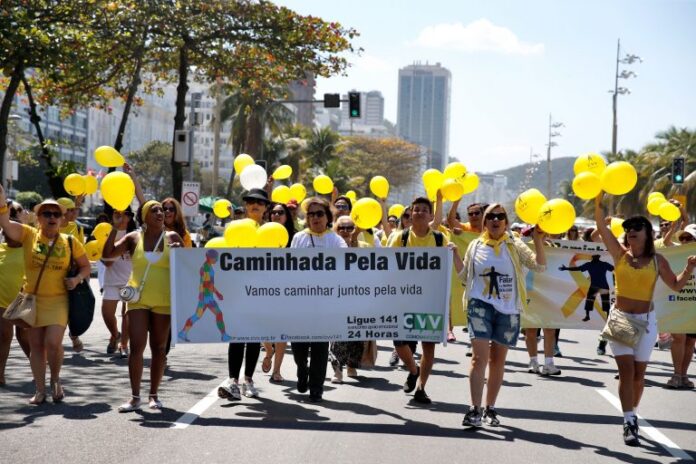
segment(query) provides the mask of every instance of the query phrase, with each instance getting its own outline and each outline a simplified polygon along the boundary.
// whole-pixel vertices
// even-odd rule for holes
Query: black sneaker
[[[409,373],[405,383],[403,387],[403,389],[405,393],[409,393],[413,391],[415,389],[417,381],[419,377],[420,372],[420,368],[418,366],[417,368],[417,372],[414,374]]]
[[[467,413],[466,413],[462,422],[462,425],[466,427],[482,427],[482,419],[481,410],[472,405]]]
[[[493,426],[497,426],[500,424],[500,420],[498,418],[497,411],[493,408],[487,406],[484,411],[483,414],[483,418],[485,422],[489,425]]]
[[[415,401],[422,404],[430,404],[433,402],[422,388],[416,390],[414,396],[414,401]]]
[[[311,391],[309,395],[309,400],[314,403],[317,403],[323,401],[322,394],[322,392],[318,391]]]
[[[399,358],[398,353],[394,350],[391,354],[389,362],[389,365],[393,367],[396,366],[399,362]]]
[[[298,376],[297,384],[297,388],[298,392],[303,393],[307,392],[308,388],[308,370],[306,365],[304,366],[297,366],[297,378]]]
[[[625,422],[623,426],[623,433],[624,443],[629,446],[639,446],[638,428],[636,422]]]

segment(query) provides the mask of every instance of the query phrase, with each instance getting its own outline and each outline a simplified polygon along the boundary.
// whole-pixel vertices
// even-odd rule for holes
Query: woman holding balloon
[[[132,395],[130,400],[118,407],[119,412],[130,412],[141,409],[140,389],[143,369],[143,354],[149,338],[152,359],[150,370],[149,409],[162,409],[162,404],[158,397],[158,389],[165,369],[166,345],[170,330],[171,309],[170,304],[170,280],[169,269],[171,248],[184,246],[181,237],[175,232],[167,231],[164,225],[164,213],[161,203],[152,200],[144,203],[140,208],[141,230],[128,233],[120,239],[116,240],[118,229],[112,228],[104,246],[103,257],[108,260],[120,257],[127,253],[132,257],[132,269],[128,286],[140,290],[138,298],[129,302],[127,310],[131,348],[128,364]]]
[[[668,261],[661,255],[655,252],[651,222],[643,216],[636,216],[626,219],[622,224],[625,233],[622,242],[619,242],[606,223],[601,205],[602,195],[598,195],[595,200],[595,218],[600,236],[615,263],[615,285],[616,301],[611,312],[621,312],[629,320],[641,321],[640,324],[647,322],[647,328],[634,347],[611,341],[609,343],[619,370],[619,395],[624,416],[623,434],[624,442],[628,445],[639,445],[638,425],[636,412],[643,392],[645,371],[658,334],[653,302],[653,290],[659,276],[672,291],[678,292],[684,287],[696,267],[696,255],[689,256],[685,268],[678,276],[674,274]]]

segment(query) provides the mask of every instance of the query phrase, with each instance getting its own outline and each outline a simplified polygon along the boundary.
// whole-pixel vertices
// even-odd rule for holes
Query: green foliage
[[[43,201],[42,195],[34,191],[22,191],[17,194],[15,200],[18,202],[26,209],[28,209],[37,204]]]

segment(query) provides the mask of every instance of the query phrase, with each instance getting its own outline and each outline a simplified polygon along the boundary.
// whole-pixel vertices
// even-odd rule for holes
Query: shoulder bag
[[[95,304],[95,298],[91,289],[88,279],[83,280],[73,289],[68,291],[69,308],[68,321],[69,328],[71,336],[79,336],[86,332],[93,320]],[[72,247],[72,236],[68,236],[68,242],[70,250],[70,267],[67,275],[68,279],[79,275],[79,268],[73,258]]]
[[[47,255],[42,265],[34,290],[34,294],[22,291],[20,291],[16,298],[13,300],[3,313],[3,318],[22,328],[32,328],[36,321],[36,299],[35,294],[39,286],[45,267],[58,239],[56,239],[50,247]]]

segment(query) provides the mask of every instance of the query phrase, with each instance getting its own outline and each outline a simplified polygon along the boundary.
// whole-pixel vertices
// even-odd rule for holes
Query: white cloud
[[[490,52],[514,55],[532,55],[544,53],[544,43],[527,43],[522,41],[509,29],[494,24],[486,19],[479,19],[466,25],[459,22],[450,24],[444,23],[426,27],[412,44],[427,48],[434,48],[467,52]]]

